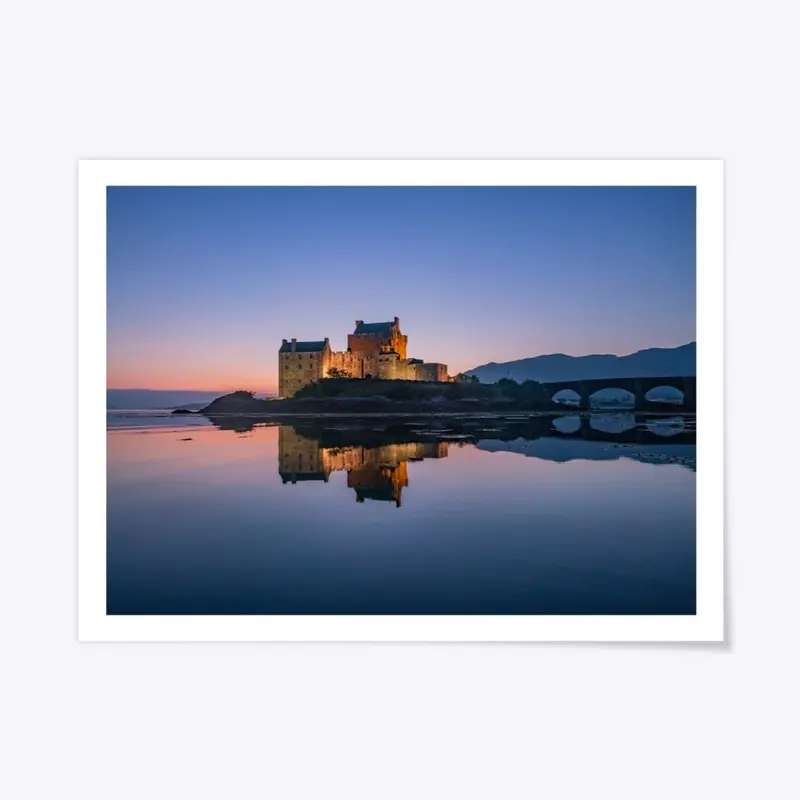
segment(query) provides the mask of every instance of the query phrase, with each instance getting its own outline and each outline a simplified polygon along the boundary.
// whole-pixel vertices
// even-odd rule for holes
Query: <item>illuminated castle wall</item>
[[[368,323],[356,319],[354,332],[348,335],[347,350],[343,352],[333,351],[327,337],[320,341],[303,341],[283,339],[279,352],[279,396],[290,397],[302,387],[322,378],[328,377],[331,370],[337,370],[351,377],[443,382],[448,380],[447,365],[407,357],[408,337],[400,331],[399,317],[390,322]]]

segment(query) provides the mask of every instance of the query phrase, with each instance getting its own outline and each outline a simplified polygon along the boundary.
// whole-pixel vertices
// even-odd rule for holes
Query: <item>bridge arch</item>
[[[651,404],[661,404],[667,406],[674,406],[678,405],[683,406],[685,403],[685,393],[682,388],[669,384],[663,384],[658,386],[654,386],[645,392],[644,399]]]
[[[662,395],[668,391],[672,393],[681,392],[684,398],[681,411],[694,411],[696,404],[696,378],[692,376],[665,376],[667,377],[594,379],[552,382],[543,382],[542,386],[551,399],[552,405],[562,407],[566,404],[558,401],[565,396],[572,399],[570,405],[574,405],[576,395],[580,398],[578,404],[581,409],[588,410],[593,404],[591,398],[602,391],[607,394],[609,389],[619,395],[624,391],[635,398],[633,405],[637,410],[669,408],[668,404],[650,401],[646,397],[652,390],[656,390],[651,396],[658,396],[660,390]]]
[[[589,394],[587,400],[590,408],[614,407],[621,408],[633,408],[636,404],[636,396],[631,389],[624,386],[616,386],[610,381],[608,386],[596,389]]]
[[[574,388],[560,388],[551,397],[551,402],[559,405],[572,406],[578,406],[581,401],[581,396]]]

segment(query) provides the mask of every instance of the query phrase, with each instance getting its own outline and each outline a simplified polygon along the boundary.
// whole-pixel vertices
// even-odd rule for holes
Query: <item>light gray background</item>
[[[798,773],[790,764],[798,712],[797,577],[800,560],[796,459],[798,204],[797,45],[791,3],[700,2],[348,2],[41,2],[5,0],[0,11],[2,104],[0,196],[3,471],[0,600],[3,624],[0,695],[0,793],[11,798],[442,798],[620,798],[797,797]],[[722,157],[726,159],[727,447],[728,646],[77,645],[76,640],[75,424],[76,160],[81,157]]]

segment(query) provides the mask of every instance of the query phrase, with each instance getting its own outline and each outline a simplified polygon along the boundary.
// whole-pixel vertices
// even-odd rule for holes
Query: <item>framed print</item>
[[[719,641],[723,640],[722,229],[722,161],[352,160],[252,161],[86,160],[79,163],[79,639],[86,641]]]

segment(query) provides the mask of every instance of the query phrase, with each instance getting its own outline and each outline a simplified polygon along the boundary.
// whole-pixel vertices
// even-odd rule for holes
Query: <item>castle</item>
[[[401,333],[399,320],[396,316],[392,322],[366,323],[362,320],[356,320],[354,333],[348,335],[347,348],[345,352],[332,351],[327,337],[322,341],[301,341],[283,339],[279,352],[279,397],[290,397],[303,387],[332,373],[342,377],[448,382],[447,365],[439,363],[427,363],[421,360],[407,358],[407,336]]]

